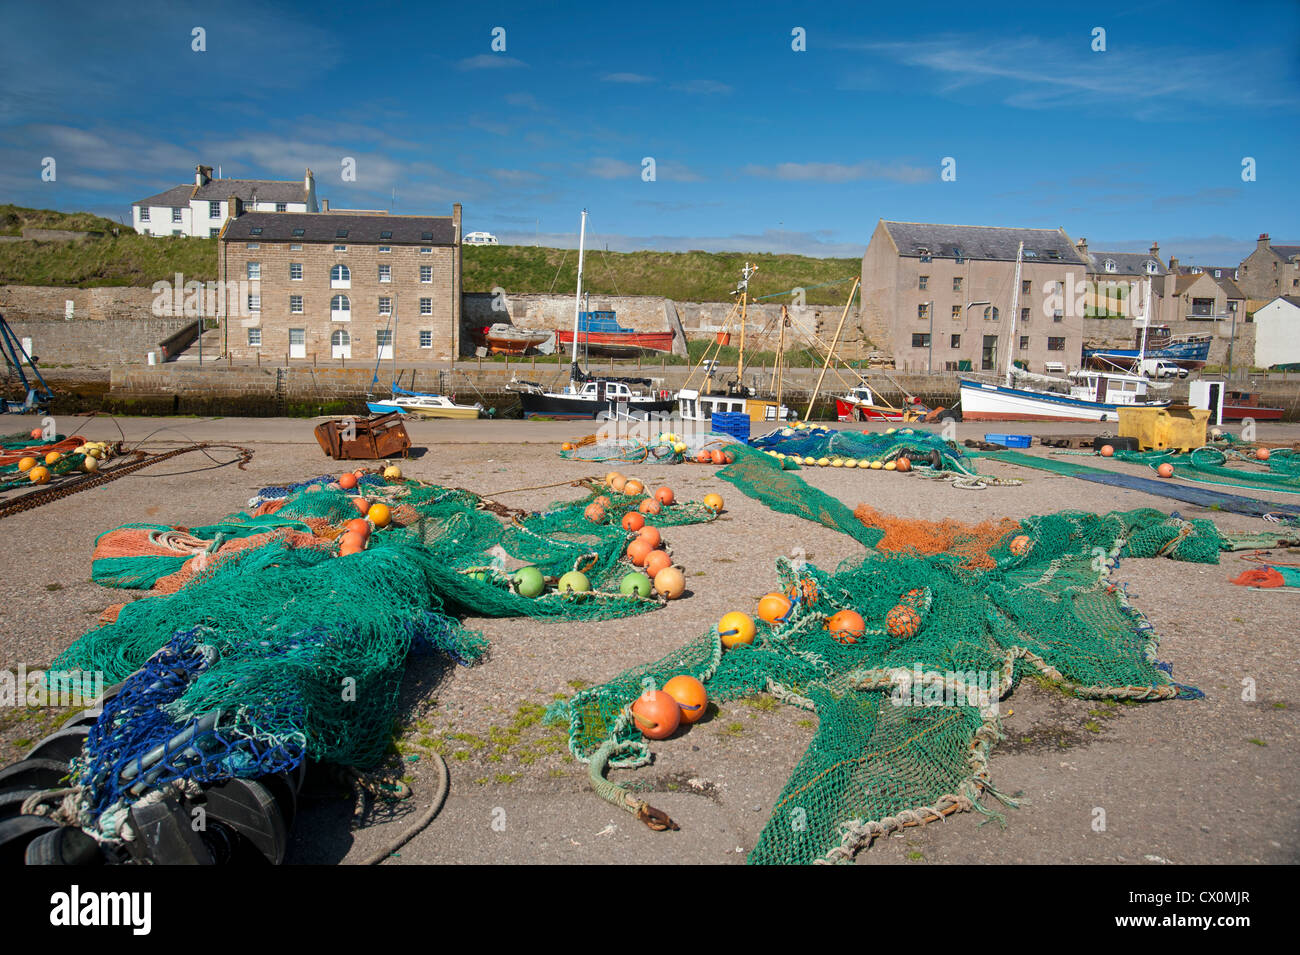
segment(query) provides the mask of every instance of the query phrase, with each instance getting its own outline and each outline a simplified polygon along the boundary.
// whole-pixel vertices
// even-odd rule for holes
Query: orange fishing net
[[[988,570],[997,564],[987,553],[1009,535],[1020,530],[1020,524],[1009,517],[972,524],[950,519],[939,521],[897,517],[884,514],[864,503],[855,510],[854,516],[866,526],[883,531],[885,536],[876,546],[881,551],[913,553],[927,555],[948,552],[964,556],[963,567]]]

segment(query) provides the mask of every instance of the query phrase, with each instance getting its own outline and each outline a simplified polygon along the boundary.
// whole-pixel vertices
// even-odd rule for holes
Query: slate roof
[[[1165,275],[1169,271],[1158,255],[1154,255],[1148,252],[1137,253],[1129,252],[1109,252],[1089,250],[1088,257],[1090,264],[1090,271],[1099,274],[1150,275]],[[1107,260],[1113,261],[1117,267],[1113,273],[1108,273],[1104,266]],[[1148,273],[1146,267],[1147,261],[1155,261],[1157,268],[1154,273]]]
[[[1283,259],[1288,261],[1300,255],[1300,245],[1270,245],[1271,250]]]
[[[251,202],[255,193],[257,201],[268,202],[307,202],[307,191],[304,183],[299,181],[250,180],[246,179],[213,179],[203,186],[197,188],[194,194],[195,199],[212,201],[228,199],[233,193],[245,202]]]
[[[933,257],[955,258],[959,250],[961,257],[980,260],[1016,261],[1018,242],[1025,242],[1025,261],[1080,265],[1087,265],[1062,229],[1053,230],[899,222],[881,220],[902,257],[919,257],[923,248]]]
[[[194,185],[178,185],[154,196],[134,202],[132,206],[145,207],[157,207],[188,208],[190,199],[194,189]]]
[[[226,241],[259,241],[322,242],[348,244],[446,246],[455,245],[455,230],[452,217],[412,216],[380,214],[374,215],[360,215],[353,213],[299,213],[247,212],[226,224],[221,237]],[[391,236],[383,237],[382,232],[392,232]]]

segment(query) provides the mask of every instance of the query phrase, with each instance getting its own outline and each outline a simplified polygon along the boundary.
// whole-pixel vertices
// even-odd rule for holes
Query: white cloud
[[[705,79],[697,79],[673,84],[671,89],[691,94],[718,95],[725,95],[730,93],[734,90],[730,85],[717,81]]]
[[[504,69],[528,66],[524,61],[500,54],[481,54],[463,59],[457,62],[456,68],[462,71],[488,69]]]
[[[836,183],[866,180],[886,180],[905,183],[916,183],[934,180],[937,175],[937,166],[933,169],[908,165],[900,162],[884,163],[872,160],[867,160],[854,164],[847,164],[820,162],[796,163],[792,162],[780,163],[773,166],[747,165],[741,171],[747,176],[788,181],[806,181]]]
[[[601,77],[602,81],[606,82],[626,84],[646,84],[654,82],[654,78],[640,74],[628,72],[609,73]]]

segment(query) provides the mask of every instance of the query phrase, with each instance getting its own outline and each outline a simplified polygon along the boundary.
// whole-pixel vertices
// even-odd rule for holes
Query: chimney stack
[[[322,199],[321,202],[322,207],[321,212],[325,213],[329,212],[329,199]]]
[[[1261,233],[1258,238],[1257,243],[1257,249],[1268,249],[1270,245],[1270,237],[1268,233]]]
[[[196,172],[195,181],[196,187],[200,187],[204,186],[210,182],[212,177],[212,166],[196,165]]]
[[[1170,272],[1177,274],[1179,269],[1178,262],[1177,258],[1171,256],[1169,260],[1169,265],[1168,267]]]
[[[228,218],[232,219],[241,217],[243,210],[242,200],[236,195],[231,194],[227,200]]]
[[[1153,241],[1149,251],[1151,255],[1155,256],[1159,256],[1159,249],[1158,242]]]
[[[1076,246],[1079,253],[1086,259],[1088,256],[1087,238],[1080,238]]]

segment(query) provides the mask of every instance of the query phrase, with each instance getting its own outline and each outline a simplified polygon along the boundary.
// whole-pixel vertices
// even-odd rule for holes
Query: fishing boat
[[[396,411],[421,418],[464,419],[475,419],[485,410],[481,404],[468,405],[458,404],[450,397],[433,393],[409,391],[400,387],[396,380],[396,348],[390,344],[395,340],[398,309],[395,301],[387,336],[392,357],[394,378],[390,386],[389,397],[381,397],[371,393],[367,394],[367,408],[373,414],[388,414]],[[378,384],[378,369],[384,353],[380,349],[372,377],[372,388]]]
[[[579,311],[578,324],[574,331],[556,330],[557,347],[571,346],[576,342],[580,342],[586,353],[609,357],[630,357],[646,352],[671,352],[675,333],[671,330],[659,332],[639,332],[619,326],[615,311],[601,310],[597,311]]]
[[[1174,337],[1168,325],[1139,326],[1136,333],[1135,349],[1085,348],[1082,353],[1085,366],[1101,368],[1131,366],[1141,356],[1146,359],[1168,362],[1189,370],[1198,370],[1204,367],[1208,359],[1213,335],[1197,335]]]
[[[846,393],[835,397],[837,419],[842,422],[855,421],[904,421],[904,411],[885,404],[876,405],[872,390],[865,385],[848,389]]]
[[[1259,393],[1233,390],[1225,391],[1222,415],[1224,421],[1239,421],[1249,418],[1256,420],[1281,420],[1284,409],[1259,405]]]
[[[549,390],[539,383],[512,379],[507,388],[519,392],[524,418],[544,417],[567,419],[623,418],[647,418],[652,414],[670,414],[676,404],[667,390],[655,390],[653,379],[592,376],[579,368],[577,355],[579,323],[581,312],[586,222],[589,213],[583,209],[580,230],[574,330],[569,340],[571,347],[570,381],[561,391]]]
[[[988,381],[964,377],[960,379],[960,401],[963,419],[967,421],[1056,421],[1117,421],[1120,407],[1168,407],[1170,400],[1149,400],[1147,396],[1152,384],[1145,376],[1117,371],[1085,369],[1073,373],[1067,378],[1032,374],[1016,367],[1013,359],[1023,254],[1022,242],[1018,250],[1013,289],[1007,368],[1004,381]],[[1145,327],[1150,301],[1150,289],[1148,285],[1146,305],[1138,321]],[[1141,346],[1135,358],[1138,369],[1145,357]],[[1141,336],[1138,341],[1144,343],[1147,337]]]
[[[781,402],[782,368],[780,361],[784,354],[784,335],[788,317],[783,307],[780,328],[781,336],[777,351],[778,362],[773,369],[772,379],[767,394],[760,394],[759,389],[744,382],[748,291],[749,278],[759,269],[747,262],[743,267],[741,280],[731,294],[739,296],[722,330],[709,347],[677,396],[678,413],[682,420],[707,423],[715,412],[747,414],[752,422],[770,422],[786,420],[795,417],[794,413]],[[739,347],[735,374],[723,382],[717,381],[718,360],[709,356],[731,338],[727,329],[733,316],[739,314]],[[696,369],[704,370],[704,380],[699,388],[689,388]]]
[[[491,354],[522,355],[546,342],[554,334],[548,330],[524,329],[508,323],[495,323],[478,329],[473,334],[476,344],[487,348]]]

